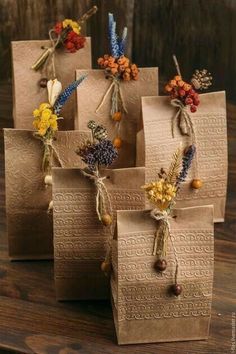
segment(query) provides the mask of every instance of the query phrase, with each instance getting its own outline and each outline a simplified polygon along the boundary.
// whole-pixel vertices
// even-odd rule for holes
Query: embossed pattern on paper
[[[169,288],[174,283],[175,263],[174,253],[169,241],[166,259],[168,267],[163,273],[158,273],[154,268],[154,263],[158,257],[152,255],[155,234],[156,228],[154,222],[151,228],[150,223],[145,227],[145,223],[139,222],[139,226],[136,231],[129,232],[127,226],[127,232],[119,232],[119,224],[117,239],[113,241],[112,263],[113,265],[113,276],[111,282],[112,294],[117,313],[118,322],[138,320],[165,319],[210,316],[211,309],[212,293],[214,258],[213,226],[209,223],[205,223],[205,228],[198,228],[198,222],[196,219],[196,226],[188,228],[185,224],[186,220],[184,220],[177,230],[171,220],[171,233],[175,247],[179,263],[178,283],[182,285],[183,289],[181,296],[177,298],[169,293]],[[120,223],[125,222],[117,217]],[[149,214],[145,217],[150,218]],[[135,219],[131,220],[134,224]]]
[[[108,285],[103,281],[104,275],[100,269],[101,262],[103,261],[106,253],[107,242],[109,237],[109,228],[104,227],[98,219],[95,204],[96,190],[93,181],[83,176],[79,170],[72,170],[68,169],[63,171],[57,170],[54,171],[54,187],[53,192],[54,214],[54,239],[55,261],[55,277],[58,297],[61,299],[66,299],[65,294],[67,288],[70,293],[70,297],[74,299],[81,297],[80,291],[70,288],[70,281],[73,280],[75,285],[80,280],[82,288],[84,283],[89,287],[89,282],[93,283],[93,279],[101,276],[101,280],[96,291],[92,294],[88,291],[87,296],[95,298],[100,296],[103,291],[99,289]],[[145,208],[144,194],[140,187],[144,181],[144,169],[125,169],[123,170],[112,170],[110,179],[105,180],[111,200],[113,211],[113,220],[115,225],[116,210],[121,209],[125,209],[136,210]],[[129,182],[130,186],[125,187],[125,179],[129,180],[129,174],[130,170],[143,172],[137,174],[137,179]],[[72,181],[73,187],[66,187],[66,181]],[[114,182],[117,175],[118,181]],[[64,289],[60,292],[61,287]]]
[[[4,130],[5,146],[6,186],[6,207],[9,245],[9,253],[12,258],[26,259],[33,258],[51,258],[53,254],[52,227],[52,216],[47,213],[49,203],[52,198],[52,189],[50,186],[46,188],[44,182],[44,175],[41,168],[43,155],[43,146],[41,141],[33,136],[33,131],[9,129]],[[74,152],[80,141],[89,138],[89,133],[74,131],[68,132],[57,132],[54,146],[64,167],[82,167],[81,160]],[[58,167],[58,162],[56,159],[53,164]]]

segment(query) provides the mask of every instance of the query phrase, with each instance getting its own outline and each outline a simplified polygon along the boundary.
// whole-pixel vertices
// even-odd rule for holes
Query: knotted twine
[[[111,117],[117,112],[123,112],[128,113],[124,103],[124,99],[121,90],[121,80],[118,78],[113,76],[109,76],[112,80],[110,85],[106,91],[102,99],[95,112],[97,114],[104,104],[107,98],[111,91],[111,106],[110,113]],[[120,121],[115,123],[117,123],[117,129],[119,130],[120,125]]]
[[[96,189],[96,211],[99,221],[102,221],[102,216],[105,212],[106,213],[112,216],[113,214],[112,205],[110,195],[104,182],[104,180],[108,177],[104,177],[100,176],[98,170],[96,170],[93,174],[89,173],[88,174],[85,170],[81,170],[82,174],[86,177],[90,179],[94,182]],[[106,261],[110,261],[111,253],[111,243],[113,236],[113,226],[112,223],[109,227],[109,235],[106,253],[105,260]]]
[[[151,217],[160,223],[160,224],[156,231],[154,240],[153,251],[153,255],[156,256],[156,255],[160,258],[164,258],[166,255],[167,251],[168,237],[170,240],[174,255],[176,268],[175,271],[175,284],[177,284],[178,271],[178,267],[179,267],[177,254],[173,239],[170,230],[170,224],[169,220],[170,218],[169,213],[165,210],[161,211],[158,209],[153,209],[150,213]]]

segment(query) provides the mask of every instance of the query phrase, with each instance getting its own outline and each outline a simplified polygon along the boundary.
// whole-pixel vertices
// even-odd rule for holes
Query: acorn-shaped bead
[[[121,148],[122,142],[122,140],[118,137],[114,139],[113,142],[114,147],[118,149]]]
[[[172,285],[171,290],[175,296],[179,296],[182,292],[182,287],[181,285],[176,283],[177,284]]]
[[[103,140],[107,138],[108,134],[106,128],[101,125],[100,125],[96,127],[93,134],[94,135],[94,139],[95,138],[98,140]]]
[[[166,267],[167,267],[167,263],[165,259],[159,259],[155,262],[154,266],[155,270],[159,272],[161,272],[165,271]]]
[[[104,226],[110,226],[112,223],[112,218],[110,214],[103,214],[101,217],[101,221]]]
[[[198,179],[193,179],[191,183],[191,187],[194,189],[198,189],[202,188],[203,184],[202,180]]]
[[[39,81],[39,86],[42,88],[46,88],[47,86],[48,79],[46,78],[41,78]]]
[[[107,261],[103,261],[101,265],[101,270],[106,274],[104,275],[109,275],[111,271],[111,263]]]

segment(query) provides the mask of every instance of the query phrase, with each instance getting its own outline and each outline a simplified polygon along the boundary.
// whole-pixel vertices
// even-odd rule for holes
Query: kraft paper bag
[[[193,123],[196,139],[196,155],[194,159],[197,163],[197,170],[194,161],[188,175],[186,182],[182,184],[181,189],[178,194],[176,207],[186,207],[214,204],[214,222],[224,222],[227,187],[228,162],[227,153],[227,132],[225,92],[214,92],[200,95],[200,104],[196,113],[189,113]],[[144,130],[137,133],[137,166],[146,166],[146,183],[155,180],[161,167],[167,168],[172,154],[182,141],[183,147],[191,144],[191,140],[188,136],[184,136],[180,134],[178,127],[174,124],[174,138],[172,137],[171,126],[171,122],[177,111],[170,103],[170,97],[158,96],[160,97],[142,97],[142,110]],[[203,182],[203,188],[195,190],[191,186],[192,180],[196,177],[196,173]]]
[[[159,223],[150,216],[150,211],[117,211],[117,235],[113,241],[112,254],[112,260],[113,272],[111,280],[112,298],[112,305],[118,344],[162,342],[208,339],[211,312],[214,257],[213,206],[202,206],[198,207],[183,208],[174,210],[176,216],[170,220],[170,229],[179,264],[178,275],[178,282],[182,287],[182,293],[178,296],[171,294],[170,288],[174,281],[175,261],[173,250],[169,241],[166,257],[167,267],[164,272],[158,273],[153,267],[156,257],[152,255],[155,233]]]
[[[105,257],[109,235],[109,228],[104,227],[98,219],[95,206],[96,189],[93,181],[84,176],[79,169],[67,169],[53,168],[53,199],[54,207],[53,211],[54,229],[54,254],[56,295],[58,300],[103,299],[109,298],[109,278],[105,276],[101,269],[101,264]],[[131,169],[104,170],[102,175],[107,177],[105,181],[106,186],[110,195],[112,208],[114,213],[113,217],[114,225],[116,217],[115,210],[128,209],[143,209],[145,204],[144,197],[144,193],[140,187],[144,182],[145,177],[144,172],[144,168],[129,168]]]
[[[119,133],[122,140],[122,146],[119,150],[119,155],[114,165],[115,168],[123,168],[136,166],[135,162],[136,156],[136,134],[140,128],[141,124],[141,96],[156,96],[158,93],[158,68],[140,68],[138,81],[132,80],[128,82],[121,82],[121,91],[124,103],[128,113],[125,113],[121,121],[120,129]],[[77,70],[76,72],[77,78],[84,74],[88,74],[88,76],[77,92],[77,114],[75,128],[85,130],[87,125],[88,117],[100,123],[106,127],[108,131],[108,135],[112,141],[115,137],[115,124],[110,116],[111,102],[111,94],[109,94],[100,110],[96,113],[95,111],[101,102],[111,83],[111,80],[105,78],[104,70]]]
[[[13,81],[13,107],[14,127],[18,129],[32,129],[32,111],[36,108],[43,102],[48,102],[48,97],[47,88],[41,88],[38,84],[39,80],[46,75],[41,75],[40,70],[36,71],[30,68],[43,52],[42,46],[48,47],[50,44],[50,40],[31,40],[29,41],[13,41],[12,44]],[[64,90],[71,82],[75,80],[75,70],[79,68],[83,69],[87,69],[91,68],[91,41],[90,37],[86,37],[85,47],[79,50],[75,53],[69,53],[63,48],[57,49],[55,53],[55,65],[57,76],[57,78],[62,84]],[[61,123],[61,130],[74,130],[74,117],[76,110],[75,99],[75,95],[74,93],[63,109],[61,115],[65,118]]]
[[[43,259],[49,259],[53,258],[53,229],[52,216],[47,211],[49,203],[52,199],[52,190],[51,186],[46,187],[44,181],[44,174],[41,169],[42,163],[43,149],[42,142],[33,136],[33,131],[10,129],[4,129],[5,149],[5,166],[6,188],[6,209],[9,251],[9,255],[12,260]],[[56,132],[56,139],[53,144],[63,166],[71,167],[78,166],[82,166],[81,160],[75,152],[76,148],[80,144],[82,140],[90,138],[88,133],[73,131],[67,132]],[[55,165],[57,165],[57,160],[55,160]]]

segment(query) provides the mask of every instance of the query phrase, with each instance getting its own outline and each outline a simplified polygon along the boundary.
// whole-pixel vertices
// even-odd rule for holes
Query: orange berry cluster
[[[105,70],[108,75],[116,76],[126,81],[134,80],[138,80],[138,72],[139,72],[138,68],[136,64],[132,64],[128,58],[123,55],[118,58],[116,58],[107,54],[103,55],[105,56],[99,58],[98,61],[98,65]]]
[[[192,113],[196,112],[198,106],[200,102],[198,93],[193,89],[192,85],[188,84],[187,82],[183,81],[181,76],[180,75],[176,75],[173,79],[169,81],[167,85],[165,87],[166,92],[170,93],[171,99],[178,99],[185,105],[190,105],[190,109]]]

